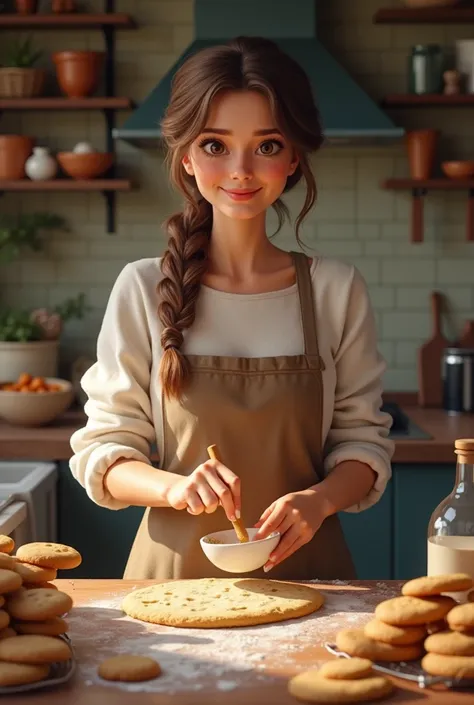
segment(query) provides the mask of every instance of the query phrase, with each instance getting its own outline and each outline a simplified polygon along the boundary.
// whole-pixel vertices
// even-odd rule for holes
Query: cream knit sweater
[[[88,419],[86,426],[73,433],[71,445],[74,454],[70,462],[71,471],[93,501],[112,510],[127,506],[113,499],[104,486],[103,477],[108,467],[121,457],[137,459],[150,464],[150,445],[156,441],[159,454],[163,436],[161,397],[158,373],[161,352],[157,284],[161,277],[159,258],[147,258],[126,265],[118,277],[110,295],[97,343],[97,362],[84,374],[81,384],[88,397],[85,409]],[[382,387],[381,378],[386,365],[378,352],[373,314],[365,282],[356,268],[340,261],[328,258],[314,258],[311,269],[320,353],[324,361],[323,382],[324,391],[323,438],[325,445],[325,473],[343,460],[354,459],[369,464],[377,474],[375,485],[365,500],[345,511],[359,511],[372,505],[379,499],[391,474],[390,462],[394,445],[388,437],[391,418],[380,411]],[[305,349],[297,288],[296,284],[282,290],[258,294],[230,294],[202,286],[197,306],[195,323],[185,334],[183,352],[191,354],[255,357],[301,354]]]

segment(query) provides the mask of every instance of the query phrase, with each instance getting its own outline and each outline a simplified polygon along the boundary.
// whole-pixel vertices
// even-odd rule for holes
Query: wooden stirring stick
[[[235,532],[240,542],[248,542],[249,540],[248,533],[241,520],[239,518],[234,522],[232,522]],[[207,448],[207,451],[210,458],[218,461],[223,462],[218,449],[216,445],[214,444]]]

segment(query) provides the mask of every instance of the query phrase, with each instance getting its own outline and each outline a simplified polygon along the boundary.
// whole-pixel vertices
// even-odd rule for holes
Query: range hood
[[[113,131],[112,137],[143,145],[156,142],[160,137],[160,123],[169,101],[171,83],[174,73],[189,55],[203,48],[225,42],[238,35],[263,36],[274,40],[303,67],[309,77],[319,109],[326,140],[333,142],[377,142],[398,139],[403,136],[404,130],[396,126],[389,118],[324,47],[317,35],[317,0],[194,0],[195,39],[179,58],[139,107],[132,113],[123,126]]]

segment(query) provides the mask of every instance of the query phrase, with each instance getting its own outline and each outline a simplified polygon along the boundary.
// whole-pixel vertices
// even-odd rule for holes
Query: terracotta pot
[[[52,58],[55,65],[57,78],[60,88],[68,97],[75,98],[81,98],[91,95],[96,89],[98,85],[105,56],[105,52],[85,51],[65,51],[52,54]]]
[[[25,178],[25,163],[32,151],[34,140],[33,138],[21,135],[0,135],[0,180],[17,180]]]
[[[67,13],[74,12],[76,8],[74,0],[52,0],[51,9],[53,13]]]
[[[419,130],[409,131],[406,135],[406,142],[411,179],[425,180],[429,178],[433,169],[437,143],[439,136],[439,131],[432,129]]]
[[[24,15],[28,15],[36,13],[38,8],[38,0],[15,0],[16,9],[18,13]]]

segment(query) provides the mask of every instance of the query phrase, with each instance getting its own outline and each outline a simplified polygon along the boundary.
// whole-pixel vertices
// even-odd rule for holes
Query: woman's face
[[[294,149],[277,128],[267,98],[255,91],[221,93],[213,100],[205,127],[192,144],[187,154],[182,161],[187,173],[194,176],[201,195],[216,209],[231,219],[252,219],[267,209],[282,195],[288,176],[292,175],[299,164]]]

